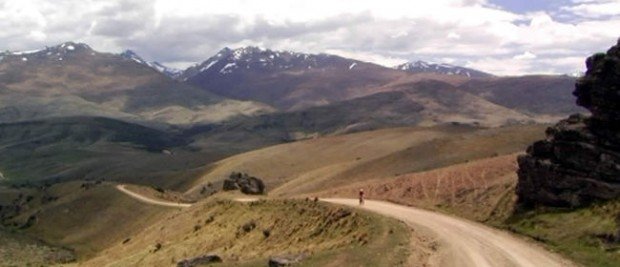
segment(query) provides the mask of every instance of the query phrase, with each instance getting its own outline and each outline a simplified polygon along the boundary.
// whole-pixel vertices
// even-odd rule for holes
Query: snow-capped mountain
[[[269,72],[308,70],[326,68],[347,69],[352,69],[361,67],[376,66],[376,65],[362,62],[333,55],[323,54],[312,54],[300,53],[289,51],[277,51],[250,46],[236,49],[225,48],[221,50],[215,55],[207,60],[186,70],[182,76],[181,80],[187,80],[197,75],[212,74],[223,76],[229,75],[235,72],[244,71],[264,73]]]
[[[480,71],[468,68],[442,63],[434,63],[422,61],[417,61],[413,62],[410,62],[396,66],[395,69],[406,71],[414,73],[434,73],[450,75],[460,75],[469,77],[476,78],[492,77],[494,75]]]
[[[132,60],[136,61],[136,62],[150,67],[172,78],[177,78],[182,74],[182,70],[165,66],[157,61],[147,61],[131,50],[126,50],[121,53],[121,57]]]
[[[61,62],[67,58],[67,56],[71,56],[80,54],[85,53],[96,53],[88,45],[83,43],[66,42],[55,46],[47,47],[43,49],[24,51],[8,51],[0,53],[0,61],[5,59],[9,60],[13,60],[25,62],[32,61],[39,61],[43,60],[50,61],[56,61]]]
[[[253,47],[245,47],[236,49],[224,48],[216,54],[200,64],[188,68],[179,79],[187,83],[227,97],[245,100],[253,100],[263,102],[282,110],[295,109],[314,105],[318,105],[346,98],[348,94],[354,94],[356,88],[371,88],[384,84],[398,75],[402,76],[402,73],[379,65],[328,54],[312,54],[287,51],[278,51]]]

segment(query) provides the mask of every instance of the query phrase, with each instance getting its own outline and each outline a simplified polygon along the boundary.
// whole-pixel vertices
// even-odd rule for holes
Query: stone
[[[223,190],[227,191],[234,190],[239,190],[245,194],[250,194],[254,195],[263,194],[265,190],[265,186],[262,180],[258,178],[250,176],[244,173],[237,173],[233,172],[224,182],[223,186]]]
[[[264,190],[264,183],[259,179],[255,177],[249,177],[249,178],[242,180],[241,180],[240,184],[241,188],[241,192],[245,194],[263,194]]]
[[[212,254],[207,254],[205,255],[199,256],[194,258],[188,259],[183,260],[177,263],[177,267],[191,267],[198,266],[211,263],[217,263],[222,262],[222,260],[218,255]]]
[[[278,267],[291,266],[301,262],[303,259],[307,257],[307,255],[302,253],[302,254],[275,256],[270,258],[268,264],[269,267]]]
[[[239,188],[239,186],[237,184],[236,180],[225,179],[223,185],[223,190],[226,191],[238,190]]]
[[[546,132],[547,138],[532,144],[527,150],[527,154],[518,158],[519,166],[517,192],[520,205],[529,206],[580,207],[596,201],[604,201],[620,198],[620,41],[606,52],[593,55],[586,60],[587,73],[576,82],[574,94],[577,98],[577,104],[591,111],[591,116],[576,114],[559,122],[555,126],[548,128]]]

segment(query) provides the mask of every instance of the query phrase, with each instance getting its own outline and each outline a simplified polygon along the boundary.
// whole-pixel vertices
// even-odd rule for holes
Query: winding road
[[[406,223],[414,229],[432,234],[440,244],[439,256],[436,263],[431,261],[431,265],[446,266],[465,266],[480,267],[513,266],[534,267],[543,266],[547,267],[558,266],[576,266],[570,262],[546,250],[538,245],[518,238],[508,233],[474,222],[459,218],[425,210],[395,204],[387,202],[367,200],[363,206],[359,206],[357,199],[326,199],[322,201],[338,204],[358,207],[384,215],[398,219]]]
[[[141,195],[126,188],[125,185],[117,185],[116,188],[120,191],[135,199],[136,199],[144,203],[155,205],[170,207],[182,208],[186,208],[191,207],[192,204],[183,203],[171,202],[172,201],[159,200],[151,198]]]
[[[382,201],[366,200],[365,204],[360,206],[356,199],[334,199],[322,199],[323,201],[331,203],[356,207],[364,209],[400,220],[404,222],[414,229],[432,236],[440,243],[439,251],[431,256],[430,266],[486,267],[509,266],[535,267],[542,266],[548,267],[561,266],[575,266],[574,264],[548,251],[536,244],[518,238],[508,233],[486,226],[482,224],[451,216],[429,211]],[[173,202],[153,199],[128,190],[124,185],[117,185],[117,189],[131,197],[148,204],[170,207],[186,208],[191,207],[191,204]],[[238,199],[243,202],[248,202],[256,199]]]

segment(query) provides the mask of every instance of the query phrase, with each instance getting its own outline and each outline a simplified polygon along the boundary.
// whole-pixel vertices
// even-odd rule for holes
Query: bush
[[[163,246],[159,243],[158,242],[155,246],[155,249],[152,251],[155,252],[159,251],[162,247]]]
[[[264,229],[262,232],[265,238],[268,238],[270,236],[271,232],[271,230],[269,229]]]
[[[164,193],[165,191],[162,187],[158,186],[153,186],[153,189],[161,193]]]
[[[251,221],[247,223],[242,226],[243,231],[246,232],[246,233],[251,231],[256,228],[256,223],[253,221]]]

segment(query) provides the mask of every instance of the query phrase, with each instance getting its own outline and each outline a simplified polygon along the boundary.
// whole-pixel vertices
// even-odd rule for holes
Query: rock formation
[[[201,266],[213,263],[218,263],[222,262],[222,258],[217,255],[213,254],[207,254],[205,255],[199,256],[194,258],[188,259],[183,260],[177,263],[177,267],[188,267]]]
[[[224,191],[237,190],[241,190],[242,193],[247,194],[264,194],[265,186],[262,180],[258,178],[250,176],[244,173],[237,173],[233,172],[225,181],[224,179],[223,188]]]
[[[308,256],[304,253],[300,254],[292,255],[286,255],[271,257],[268,262],[268,266],[271,267],[278,267],[291,266],[295,265],[299,263],[305,258]]]
[[[586,60],[587,71],[585,76],[578,80],[573,94],[577,97],[577,104],[586,108],[593,114],[589,117],[582,115],[573,115],[546,130],[547,140],[537,141],[527,149],[527,154],[519,157],[519,179],[517,189],[520,203],[527,206],[542,205],[560,207],[577,207],[586,205],[594,201],[615,199],[620,197],[620,39],[617,44],[604,53],[595,54]]]

